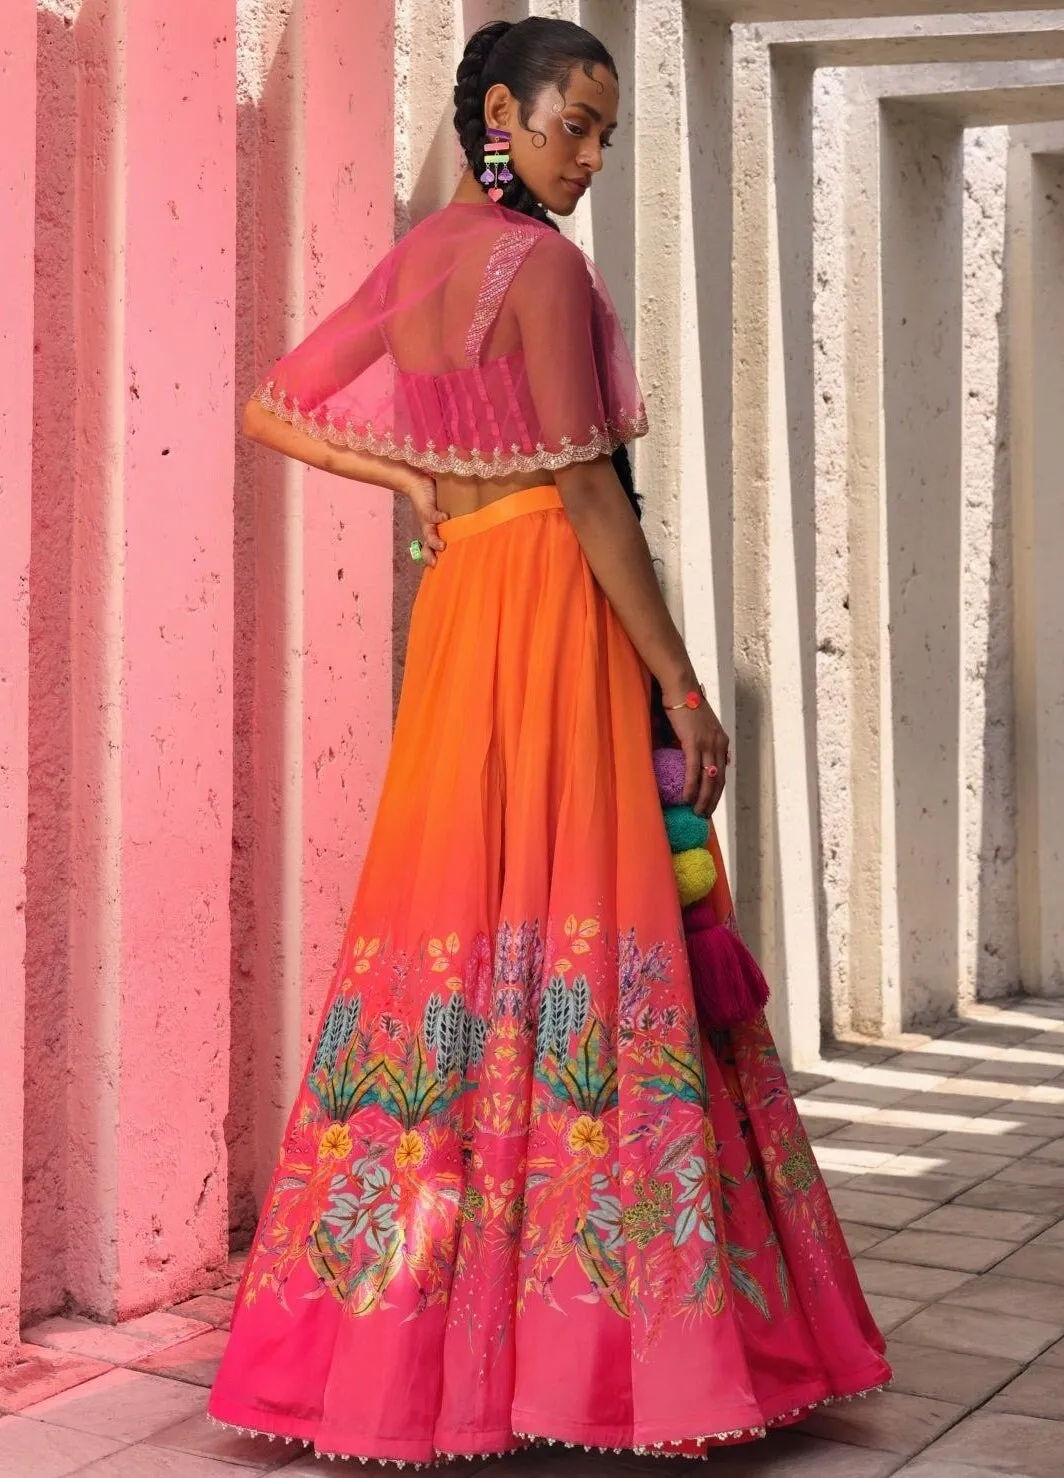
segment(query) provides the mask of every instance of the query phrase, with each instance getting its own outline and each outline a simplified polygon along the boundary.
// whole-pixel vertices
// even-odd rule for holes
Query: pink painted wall
[[[228,881],[231,827],[232,354],[235,124],[233,17],[225,0],[188,0],[178,18],[165,0],[86,0],[78,18],[79,132],[75,257],[78,418],[73,579],[73,850],[67,1204],[81,1231],[68,1239],[66,1284],[77,1303],[107,1317],[128,1315],[194,1285],[225,1252],[225,1162],[220,1126],[225,1104],[228,1031]]]
[[[268,1173],[340,943],[385,763],[391,720],[391,591],[392,499],[378,490],[340,483],[259,453],[243,463],[238,488],[238,556],[255,591],[254,609],[238,611],[238,749],[252,758],[236,781],[238,872],[234,874],[234,937],[241,940],[240,969],[234,974],[231,1140],[233,1220],[245,1227]],[[353,290],[393,239],[392,6],[389,0],[360,4],[357,25],[343,0],[306,0],[269,48],[254,142],[253,198],[256,249],[240,280],[252,297],[256,333],[240,365],[246,394],[275,357]]]
[[[26,1177],[22,1216],[0,1226],[0,1346],[11,1346],[18,1324],[68,1304],[110,1319],[179,1299],[248,1232],[340,942],[385,764],[392,711],[392,508],[389,496],[283,465],[234,436],[239,408],[266,365],[354,287],[393,238],[392,0],[304,0],[291,20],[287,0],[245,7],[238,50],[233,0],[64,0],[15,0],[5,15],[0,333],[13,385],[0,406],[0,827],[0,956],[27,985],[25,1076],[21,1050],[22,989],[0,991],[0,1174]]]
[[[22,1175],[25,972],[25,874],[28,795],[29,587],[33,321],[34,164],[35,18],[33,0],[12,0],[5,12],[4,38],[0,46],[0,135],[6,142],[0,153],[0,361],[4,368],[0,410],[0,1183],[7,1189],[18,1185]],[[0,1218],[0,1357],[18,1338],[21,1219],[18,1198],[5,1189],[4,1213]]]
[[[56,1091],[54,1064],[65,1060],[68,1051],[69,923],[71,791],[70,588],[73,529],[77,393],[74,306],[75,169],[78,139],[76,33],[71,17],[47,9],[37,14],[36,156],[35,241],[33,400],[33,474],[31,501],[29,732],[30,758],[27,860],[26,959],[27,990],[24,1167],[22,1304],[25,1316],[53,1308],[65,1294],[65,1244],[61,1236],[56,1255],[43,1254],[66,1224],[66,1093]]]

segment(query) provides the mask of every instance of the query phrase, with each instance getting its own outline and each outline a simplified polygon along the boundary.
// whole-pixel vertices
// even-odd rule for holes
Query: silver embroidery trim
[[[563,437],[558,451],[550,451],[540,442],[532,453],[524,453],[516,443],[507,451],[497,448],[491,454],[482,454],[478,447],[466,451],[453,445],[440,450],[430,441],[424,449],[417,448],[409,435],[398,443],[390,433],[377,434],[370,423],[360,426],[316,419],[301,412],[298,401],[289,402],[283,394],[275,394],[275,383],[267,380],[255,393],[254,398],[273,414],[319,441],[378,456],[437,474],[454,474],[492,479],[514,473],[544,470],[557,471],[575,463],[590,461],[612,453],[621,444],[647,434],[649,425],[644,409],[633,416],[622,414],[605,427],[590,426],[587,440],[579,443]]]
[[[467,361],[471,365],[476,364],[488,330],[497,316],[503,299],[518,269],[542,232],[532,228],[515,227],[500,234],[493,245],[485,269],[485,273],[467,335],[466,346]]]

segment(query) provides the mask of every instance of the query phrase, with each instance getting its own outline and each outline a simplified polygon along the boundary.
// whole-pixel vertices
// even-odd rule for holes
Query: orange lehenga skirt
[[[677,891],[653,772],[646,672],[590,571],[554,488],[540,486],[443,525],[447,550],[418,593],[391,762],[338,967],[242,1281],[230,1342],[209,1402],[214,1418],[243,1428],[306,1440],[321,1453],[410,1462],[504,1452],[541,1437],[591,1447],[694,1453],[753,1437],[823,1401],[858,1394],[887,1382],[890,1370],[764,1020],[708,1038],[696,1026]]]

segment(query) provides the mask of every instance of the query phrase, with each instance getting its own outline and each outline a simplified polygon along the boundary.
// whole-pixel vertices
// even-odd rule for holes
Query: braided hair
[[[531,16],[516,23],[501,21],[482,26],[469,39],[457,70],[454,92],[454,126],[467,161],[478,181],[484,170],[487,139],[484,104],[488,89],[499,82],[507,86],[516,100],[522,126],[527,128],[530,110],[539,94],[550,85],[562,90],[574,66],[582,66],[589,76],[597,64],[618,75],[612,55],[594,35],[572,22]],[[525,214],[558,231],[558,226],[514,170],[514,178],[503,186],[501,204],[511,210]],[[641,514],[641,500],[635,492],[630,459],[623,443],[611,456],[620,483],[638,518]]]

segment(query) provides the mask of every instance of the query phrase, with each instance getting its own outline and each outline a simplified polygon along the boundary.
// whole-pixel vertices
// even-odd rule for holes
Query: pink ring
[[[713,765],[703,766],[704,772],[712,779],[716,779],[719,773],[717,766]]]

